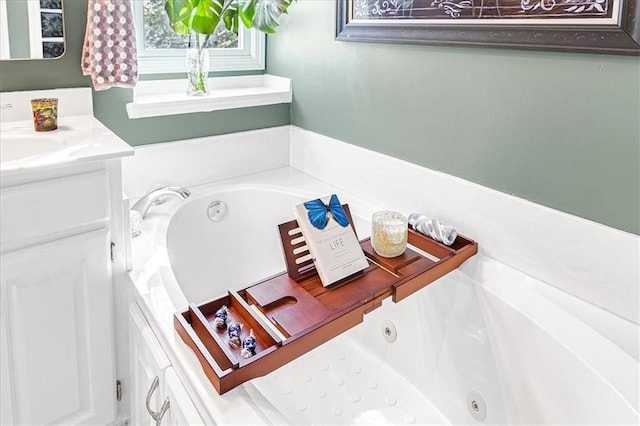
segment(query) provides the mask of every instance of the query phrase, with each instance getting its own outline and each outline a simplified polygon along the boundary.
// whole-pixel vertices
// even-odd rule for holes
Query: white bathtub
[[[171,315],[189,302],[200,302],[285,270],[276,225],[292,219],[292,205],[310,198],[329,194],[336,189],[289,169],[193,189],[193,196],[185,202],[172,201],[151,211],[143,227],[143,236],[133,240],[136,267],[132,273],[144,309],[203,417],[224,423],[283,422],[294,424],[326,423],[509,424],[639,424],[638,333],[637,326],[479,254],[453,272],[396,305],[387,299],[382,307],[365,316],[364,323],[267,376],[253,380],[221,396],[215,393],[189,349],[172,330]],[[375,208],[339,191],[342,201],[350,203],[360,238],[368,235],[367,219]],[[213,223],[207,216],[207,206],[220,199],[229,207],[223,220]],[[390,323],[397,329],[397,340],[389,343],[380,331]]]

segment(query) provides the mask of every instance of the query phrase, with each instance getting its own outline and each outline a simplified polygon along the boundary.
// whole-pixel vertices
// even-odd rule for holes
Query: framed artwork
[[[346,41],[407,43],[446,45],[479,46],[633,55],[640,55],[640,2],[636,0],[337,0],[336,39]]]

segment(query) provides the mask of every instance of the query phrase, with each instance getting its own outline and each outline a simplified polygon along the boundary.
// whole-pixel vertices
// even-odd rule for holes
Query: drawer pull
[[[146,399],[146,407],[149,414],[155,422],[156,426],[160,425],[164,416],[168,410],[170,405],[170,402],[168,396],[163,402],[159,411],[155,411],[151,409],[150,405],[152,396],[155,391],[159,386],[159,379],[157,375],[152,382],[147,394]]]

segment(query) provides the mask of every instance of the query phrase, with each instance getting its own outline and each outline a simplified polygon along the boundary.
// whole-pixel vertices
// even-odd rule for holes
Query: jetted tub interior
[[[366,315],[364,323],[266,376],[251,382],[282,416],[281,420],[296,424],[322,423],[459,424],[638,424],[638,354],[620,346],[565,309],[567,303],[579,307],[576,311],[603,317],[628,328],[627,322],[479,254],[458,269],[396,305],[387,298],[382,307]],[[167,247],[173,272],[187,301],[198,303],[248,285],[285,269],[277,224],[293,219],[292,206],[308,199],[326,195],[274,188],[237,187],[217,189],[186,201],[174,214],[167,229]],[[368,223],[357,204],[351,205],[360,239],[368,235]],[[220,221],[212,221],[207,214],[210,204],[222,200],[227,209]]]

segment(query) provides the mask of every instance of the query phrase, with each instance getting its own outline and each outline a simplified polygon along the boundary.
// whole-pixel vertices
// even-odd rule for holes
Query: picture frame
[[[640,55],[640,2],[636,0],[336,0],[336,39],[342,41],[398,43],[461,46],[478,46],[504,48],[628,55]]]

